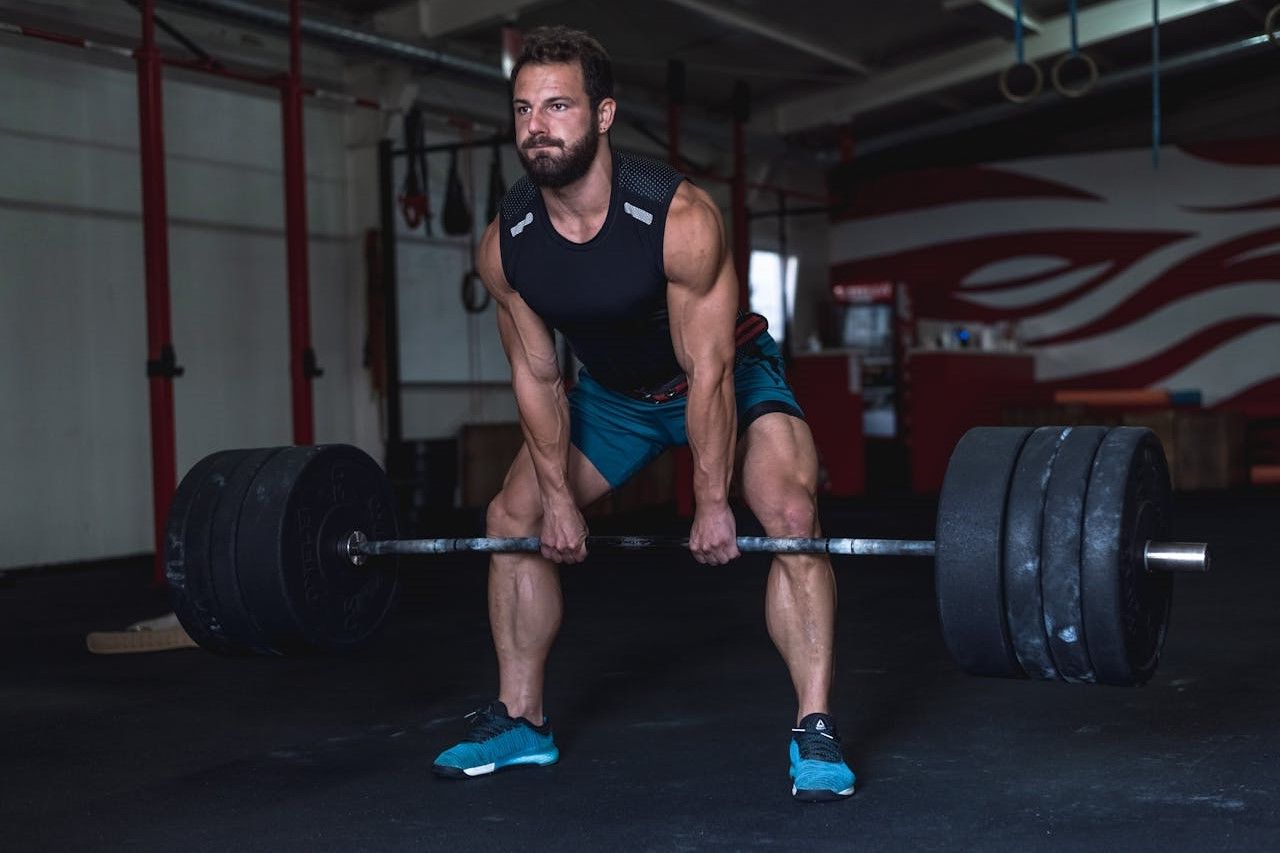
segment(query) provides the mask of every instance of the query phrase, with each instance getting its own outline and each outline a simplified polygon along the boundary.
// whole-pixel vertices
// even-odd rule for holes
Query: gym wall
[[[812,199],[794,196],[787,198],[787,209],[793,211],[785,220],[787,254],[798,259],[794,305],[790,306],[791,344],[793,353],[804,350],[811,336],[821,338],[825,324],[823,315],[831,311],[831,294],[829,280],[830,216],[817,213],[794,214],[795,210],[822,206],[818,200],[827,192],[825,175],[817,168],[796,162],[783,162],[764,176],[769,182],[813,195]],[[761,216],[751,220],[751,250],[778,252],[782,241],[777,217]],[[778,209],[778,194],[765,191],[753,191],[748,194],[748,206],[754,213]]]
[[[832,229],[832,284],[890,280],[911,284],[917,317],[953,321],[1010,322],[1035,361],[1036,381],[1049,388],[1158,388],[1199,391],[1205,406],[1237,410],[1256,417],[1280,416],[1280,232],[1275,221],[1280,189],[1280,141],[1274,138],[1162,148],[1159,168],[1153,168],[1150,149],[1125,149],[888,175],[848,188],[851,204]]]
[[[136,76],[132,66],[91,63],[63,49],[0,44],[0,102],[9,105],[0,120],[0,308],[0,406],[0,470],[5,471],[0,513],[8,532],[20,531],[0,558],[0,569],[148,552],[153,548]],[[164,88],[173,338],[184,376],[174,381],[178,471],[217,448],[286,444],[291,439],[280,107],[272,93],[208,86],[169,74]],[[350,291],[363,285],[351,274],[343,111],[309,102],[305,116],[313,347],[326,374],[314,384],[317,441],[352,440],[353,409],[352,372],[359,370],[357,333],[349,319]]]

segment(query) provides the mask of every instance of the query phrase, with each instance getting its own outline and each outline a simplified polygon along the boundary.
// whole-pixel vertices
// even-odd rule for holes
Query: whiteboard
[[[495,305],[491,302],[482,313],[469,314],[462,304],[461,287],[463,274],[470,268],[470,247],[466,239],[402,238],[397,239],[397,266],[399,327],[402,381],[431,383],[510,382],[510,369],[498,334]]]

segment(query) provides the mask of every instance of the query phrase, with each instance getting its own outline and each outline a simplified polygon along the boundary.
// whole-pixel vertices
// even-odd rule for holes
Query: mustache
[[[539,147],[555,147],[564,148],[564,141],[546,136],[540,137],[532,137],[525,142],[520,148],[527,150]]]

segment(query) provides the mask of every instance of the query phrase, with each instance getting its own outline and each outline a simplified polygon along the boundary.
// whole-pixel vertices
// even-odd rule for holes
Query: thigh
[[[542,517],[542,502],[531,454],[526,444],[522,446],[505,477],[501,497],[503,510],[509,518],[522,519],[527,523],[533,524]],[[569,449],[568,471],[570,487],[578,507],[584,507],[606,494],[610,489],[609,483],[590,461],[574,446]]]
[[[782,413],[802,418],[802,412],[792,390],[785,379],[782,357],[775,341],[766,331],[740,349],[734,372],[734,379],[739,435],[746,437],[756,419],[772,413]]]
[[[740,442],[742,460],[741,475],[744,498],[769,535],[818,535],[816,515],[817,452],[807,423],[800,418],[781,412],[770,412],[755,419],[748,427]],[[810,513],[814,516],[811,532],[787,529],[795,524],[797,514],[804,515]]]
[[[683,402],[659,404],[637,401],[607,389],[584,374],[569,394],[572,444],[607,482],[610,488],[618,488],[674,442],[664,420],[665,407],[683,408]]]

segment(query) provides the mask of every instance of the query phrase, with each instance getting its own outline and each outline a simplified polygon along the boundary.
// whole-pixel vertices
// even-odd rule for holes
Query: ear
[[[601,134],[607,133],[611,127],[614,121],[617,105],[615,100],[611,98],[603,98],[599,104],[596,111],[596,120],[598,129]]]

